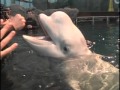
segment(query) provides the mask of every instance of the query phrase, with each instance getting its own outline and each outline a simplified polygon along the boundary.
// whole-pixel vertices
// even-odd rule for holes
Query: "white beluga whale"
[[[50,16],[46,16],[45,14],[41,14],[39,15],[41,24],[43,24],[40,26],[42,26],[48,35],[49,36],[42,36],[38,38],[39,37],[34,37],[23,35],[24,38],[30,45],[32,47],[38,52],[46,56],[55,57],[68,57],[80,55],[87,55],[91,54],[91,52],[88,48],[86,42],[86,41],[83,35],[80,31],[73,23],[67,14],[66,14],[63,12],[59,11],[54,13]],[[50,36],[51,40],[49,38]]]
[[[69,16],[65,13],[61,11],[56,11],[58,12],[54,12],[52,15],[48,16],[44,14],[40,14],[39,16],[41,25],[46,33],[47,33],[47,36],[34,37],[32,36],[23,35],[23,37],[28,43],[31,47],[41,55],[56,58],[62,58],[66,59],[62,63],[57,66],[56,65],[56,70],[59,71],[61,76],[67,83],[72,89],[69,90],[118,90],[119,88],[119,70],[109,63],[104,61],[101,59],[102,55],[96,54],[90,51],[87,45],[85,38],[79,29],[74,25]]]

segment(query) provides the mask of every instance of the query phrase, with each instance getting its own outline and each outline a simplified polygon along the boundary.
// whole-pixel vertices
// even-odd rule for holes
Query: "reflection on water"
[[[54,71],[57,65],[61,63],[61,61],[54,61],[50,59],[52,58],[47,58],[39,57],[36,52],[33,51],[26,43],[23,39],[22,37],[23,31],[20,31],[16,36],[12,42],[16,42],[19,43],[19,46],[13,53],[6,61],[7,64],[4,65],[3,71],[7,73],[14,83],[15,81],[14,85],[19,86],[11,88],[11,87],[13,84],[8,82],[10,80],[6,80],[6,78],[3,72],[2,73],[2,90],[17,90],[26,90],[71,90],[71,88],[68,88],[66,84],[65,86],[65,82],[62,82],[59,76],[59,74]],[[103,24],[96,24],[94,27],[90,24],[84,23],[86,24],[79,24],[78,28],[79,27],[83,33],[86,39],[96,43],[92,46],[91,50],[97,53],[104,55],[103,59],[113,64],[114,66],[119,67],[119,46],[118,48],[119,42],[119,26],[117,25],[111,25],[107,26]],[[37,34],[38,36],[38,33],[41,34],[40,30]],[[18,87],[22,87],[19,89]],[[73,70],[76,71],[78,70]],[[59,71],[58,69],[57,71]],[[21,84],[22,82],[22,86]],[[66,89],[65,87],[66,85]],[[16,88],[14,89],[12,88]]]
[[[112,63],[114,62],[114,65],[117,67],[119,67],[118,63],[119,61],[119,45],[120,41],[119,36],[119,25],[117,24],[113,24],[107,25],[104,23],[100,24],[102,23],[99,23],[94,26],[92,26],[92,25],[88,23],[84,24],[86,23],[82,24],[80,22],[79,27],[85,36],[85,38],[93,42],[95,42],[95,46],[94,44],[92,48],[91,47],[92,51],[93,51],[100,54],[105,56],[105,58],[104,59]]]

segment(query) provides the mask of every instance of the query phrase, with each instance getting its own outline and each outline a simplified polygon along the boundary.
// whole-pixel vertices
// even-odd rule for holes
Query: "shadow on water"
[[[65,83],[61,82],[58,76],[58,74],[57,73],[54,73],[54,70],[53,70],[55,68],[55,65],[57,65],[59,63],[62,63],[57,61],[52,60],[51,61],[49,60],[50,58],[45,58],[45,59],[41,58],[37,55],[37,53],[32,50],[26,43],[26,42],[23,40],[22,35],[23,33],[22,31],[18,32],[18,34],[16,36],[13,40],[12,42],[16,42],[19,43],[19,47],[4,62],[3,66],[2,66],[2,76],[1,79],[2,79],[2,86],[1,88],[2,90],[16,90],[16,89],[13,89],[13,88],[18,88],[17,90],[72,90],[67,88],[65,89]],[[107,26],[104,23],[102,24],[97,24],[94,26],[91,25],[91,24],[88,23],[81,24],[80,22],[78,27],[80,28],[86,39],[92,41],[92,42],[95,42],[95,45],[93,45],[93,47],[91,49],[93,51],[99,54],[105,55],[104,60],[108,61],[108,62],[112,63],[114,66],[119,67],[119,25],[113,25],[113,24],[111,24],[109,26]],[[11,81],[6,78],[11,78],[13,80],[13,82],[17,82],[17,85],[18,87],[15,87],[15,86],[11,88],[11,86],[13,85],[13,83],[11,83]],[[9,75],[8,76],[6,76],[6,72],[7,74],[9,73]],[[20,88],[20,89],[18,87],[23,87],[23,89]],[[38,32],[39,34],[41,34],[41,32]],[[58,78],[55,78],[55,77],[58,77]],[[27,87],[27,86],[30,86],[30,87]],[[41,77],[40,79],[39,77]],[[56,84],[55,82],[57,82]],[[22,83],[22,85],[21,84]]]

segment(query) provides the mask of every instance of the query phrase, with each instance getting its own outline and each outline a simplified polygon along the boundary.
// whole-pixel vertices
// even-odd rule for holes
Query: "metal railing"
[[[91,21],[93,26],[95,23],[95,21],[103,21],[101,20],[106,19],[106,23],[109,24],[110,18],[117,18],[117,20],[119,20],[119,16],[79,16],[81,17],[77,17],[76,20],[76,24],[79,22]]]

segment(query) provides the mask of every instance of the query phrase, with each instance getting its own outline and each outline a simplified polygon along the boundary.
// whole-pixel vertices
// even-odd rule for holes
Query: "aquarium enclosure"
[[[45,13],[46,15],[50,15],[54,12],[60,10],[66,12],[70,17],[76,25],[78,28],[83,29],[82,31],[85,36],[89,41],[90,37],[92,41],[99,41],[99,33],[102,33],[102,35],[106,33],[108,33],[107,34],[103,36],[103,40],[101,40],[101,42],[105,40],[107,43],[107,38],[106,40],[105,38],[107,35],[110,36],[110,39],[108,39],[109,40],[113,38],[115,38],[115,40],[111,41],[108,43],[108,45],[104,47],[107,48],[106,52],[105,54],[105,50],[100,51],[98,50],[101,50],[101,45],[96,46],[100,48],[96,49],[96,47],[95,47],[98,43],[95,44],[93,48],[94,48],[99,51],[96,53],[104,54],[105,55],[109,55],[110,51],[114,54],[113,56],[117,56],[117,63],[118,61],[118,53],[119,47],[118,49],[119,39],[119,4],[119,0],[1,0],[1,4],[2,4],[6,7],[10,7],[12,12],[10,13],[13,15],[19,13],[25,17],[26,18],[27,18],[27,14],[26,11],[30,9],[31,11],[32,9],[35,16],[35,20],[37,23],[40,28],[37,16],[41,13]],[[116,40],[116,47],[112,49],[107,47],[108,46],[110,45],[115,46],[111,44]],[[98,33],[98,37],[91,38],[91,37],[96,35],[97,34],[89,35],[92,31],[92,30],[97,33]],[[41,33],[40,30],[35,30],[39,32],[35,34],[37,34]],[[112,31],[111,35],[107,32],[109,31]],[[101,27],[102,27],[100,31],[96,31]],[[113,53],[112,51],[116,50]],[[21,30],[22,34],[25,34],[22,32]],[[97,38],[96,39],[96,40],[93,39]],[[85,27],[80,27],[83,26]],[[90,28],[85,28],[88,27]],[[116,34],[118,35],[113,35]],[[87,33],[88,31],[89,33]],[[116,53],[117,51],[117,55]]]
[[[20,14],[24,17],[26,22],[25,27],[21,30],[17,31],[16,35],[14,37],[10,42],[7,47],[12,45],[14,43],[19,43],[18,47],[16,49],[1,60],[1,90],[119,90],[119,68],[120,70],[119,61],[119,52],[120,48],[119,47],[120,43],[119,30],[119,0],[0,0],[0,8],[2,8],[0,14],[1,14],[0,19],[3,19],[4,21],[11,20],[16,14]],[[1,29],[3,32],[7,29]],[[0,27],[4,28],[1,23]],[[22,25],[18,23],[14,25]],[[55,12],[57,11],[64,11],[62,12]],[[89,53],[90,50],[93,53]]]
[[[119,0],[1,0],[1,3],[5,5],[6,6],[10,6],[12,4],[17,4],[26,8],[30,8],[35,7],[43,10],[51,8],[61,8],[66,7],[77,8],[80,10],[78,11],[85,12],[118,12],[119,10]]]

